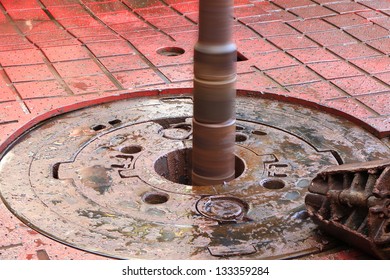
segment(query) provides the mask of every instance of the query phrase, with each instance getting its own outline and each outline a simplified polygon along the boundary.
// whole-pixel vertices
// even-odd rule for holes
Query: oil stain
[[[104,166],[96,165],[95,166],[87,167],[82,169],[78,171],[80,180],[84,186],[89,187],[93,189],[103,195],[103,194],[109,190],[112,184],[112,179],[108,172],[109,169],[105,168]]]

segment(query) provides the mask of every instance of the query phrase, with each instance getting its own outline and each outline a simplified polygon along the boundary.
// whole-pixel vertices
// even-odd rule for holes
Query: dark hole
[[[59,179],[59,167],[61,163],[55,163],[52,168],[52,174],[54,179]]]
[[[245,129],[243,126],[237,125],[236,126],[236,131],[241,131]]]
[[[118,119],[115,119],[108,122],[110,125],[114,125],[113,126],[118,124],[122,122],[122,121]]]
[[[169,153],[161,157],[155,162],[154,166],[156,173],[168,180],[175,183],[186,185],[192,185],[192,148],[187,148],[185,149],[177,150]],[[243,160],[236,156],[235,159],[235,178],[238,178],[244,172],[245,168],[245,164]]]
[[[390,222],[386,225],[385,229],[385,233],[390,233]]]
[[[135,145],[133,146],[128,146],[121,148],[120,152],[124,153],[125,154],[134,154],[138,153],[142,151],[142,147],[140,146]]]
[[[94,131],[98,131],[103,129],[107,127],[103,125],[95,125],[90,128],[94,130]]]
[[[164,47],[157,50],[157,53],[164,56],[179,56],[185,53],[185,50],[181,48],[177,47]]]
[[[264,136],[268,134],[267,133],[262,131],[256,130],[251,132],[253,133],[252,134],[260,136]]]
[[[248,136],[244,134],[240,133],[236,133],[235,141],[238,142],[243,142],[247,140],[248,138]]]
[[[244,55],[237,51],[237,62],[246,61],[249,59],[244,56]]]
[[[167,194],[160,192],[148,192],[143,194],[142,199],[145,203],[152,204],[161,204],[165,203],[169,200],[169,196]]]
[[[260,182],[261,186],[268,189],[281,189],[285,187],[285,182],[283,180],[279,179],[274,179],[268,178],[270,179],[265,179]]]

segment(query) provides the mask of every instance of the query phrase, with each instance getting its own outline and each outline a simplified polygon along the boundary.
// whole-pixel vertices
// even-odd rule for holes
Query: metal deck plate
[[[0,189],[2,198],[10,210],[24,222],[38,231],[58,241],[84,250],[118,258],[170,259],[258,258],[290,258],[318,251],[333,243],[317,234],[316,227],[308,217],[304,205],[304,197],[311,179],[325,167],[337,164],[389,158],[390,148],[374,136],[345,120],[317,111],[290,104],[253,97],[237,97],[237,133],[236,142],[237,178],[222,185],[212,186],[192,187],[186,173],[190,167],[192,100],[188,95],[172,97],[158,96],[125,100],[86,108],[48,120],[21,137],[3,157],[0,164]]]

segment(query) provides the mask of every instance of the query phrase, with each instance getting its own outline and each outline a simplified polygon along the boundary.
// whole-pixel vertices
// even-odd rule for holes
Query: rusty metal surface
[[[389,158],[390,149],[378,139],[347,121],[316,111],[280,102],[253,97],[238,97],[235,155],[237,178],[224,184],[192,187],[190,179],[191,135],[192,100],[190,96],[168,97],[158,96],[127,100],[86,108],[51,119],[27,133],[2,157],[0,165],[0,190],[3,201],[12,212],[29,226],[58,241],[88,251],[119,258],[167,259],[262,258],[266,259],[291,258],[325,250],[336,245],[316,231],[316,226],[308,216],[304,204],[304,197],[311,181],[322,168],[340,163]]]
[[[235,159],[234,155],[235,135],[235,124],[236,70],[237,49],[233,41],[233,0],[199,0],[199,37],[194,49],[194,102],[193,115],[192,184],[200,186],[218,184],[230,181],[235,178]]]
[[[358,163],[353,163],[329,168],[317,175],[312,182],[309,188],[310,193],[306,197],[305,201],[310,215],[324,230],[345,241],[377,257],[384,259],[390,259],[390,159]]]

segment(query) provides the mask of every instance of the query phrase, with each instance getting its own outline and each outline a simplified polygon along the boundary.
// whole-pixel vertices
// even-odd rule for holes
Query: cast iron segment
[[[199,0],[199,37],[194,49],[194,76],[193,153],[193,160],[192,181],[193,185],[214,185],[232,180],[235,176],[235,158],[234,154],[235,136],[235,102],[236,92],[235,88],[236,78],[236,46],[232,40],[233,6],[233,0]]]
[[[331,167],[320,173],[314,178],[309,188],[310,193],[306,196],[305,201],[309,214],[317,224],[327,232],[379,258],[386,259],[390,259],[390,160],[379,160],[363,163],[357,163],[347,164],[335,167]]]

